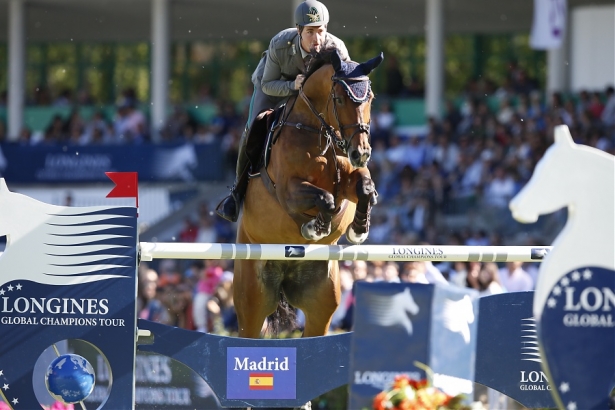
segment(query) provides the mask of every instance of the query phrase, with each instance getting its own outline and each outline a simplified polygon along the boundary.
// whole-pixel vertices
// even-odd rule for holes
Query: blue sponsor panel
[[[109,208],[105,207],[71,208],[47,205],[16,194],[3,192],[0,186],[4,209],[9,215],[16,209],[29,216],[15,224],[0,217],[0,228],[8,227],[9,244],[0,258],[0,364],[0,386],[7,401],[16,409],[31,409],[40,408],[33,389],[33,372],[37,359],[46,348],[64,339],[79,339],[91,344],[104,356],[113,371],[113,387],[107,400],[108,409],[132,409],[136,313],[135,309],[137,250],[136,208],[128,207]]]
[[[433,285],[359,282],[355,286],[356,300],[354,318],[354,333],[351,350],[350,391],[349,408],[371,408],[375,396],[381,391],[390,387],[396,375],[405,374],[416,380],[426,378],[424,371],[415,366],[415,360],[435,369],[434,384],[446,391],[456,394],[463,390],[472,389],[471,382],[474,366],[474,349],[477,317],[478,313],[475,302],[476,292]]]
[[[228,347],[227,352],[227,399],[296,399],[296,347]]]
[[[23,146],[16,144],[3,144],[1,148],[6,160],[5,169],[0,171],[0,175],[15,184],[22,183],[73,183],[108,182],[105,172],[120,172],[129,171],[138,172],[140,181],[146,182],[165,181],[218,181],[224,179],[225,157],[218,142],[209,144],[162,144],[84,146],[62,145]]]
[[[139,319],[137,328],[151,331],[153,335],[153,344],[138,344],[138,350],[152,352],[170,357],[184,364],[203,378],[216,394],[221,405],[225,407],[298,407],[318,396],[348,383],[349,356],[351,333],[320,337],[293,339],[251,339],[231,338],[185,330]]]
[[[475,376],[475,361],[479,312],[478,293],[472,290],[451,286],[435,286],[432,304],[432,315],[429,344],[430,357],[429,365],[434,374],[434,384],[444,390],[448,388],[453,389],[452,393],[458,392],[468,394],[473,392],[472,382]]]
[[[135,366],[135,392],[134,405],[136,410],[176,410],[215,409],[220,408],[213,392],[200,376],[182,364],[168,357],[144,352],[137,352]],[[74,341],[69,344],[69,349],[85,357],[93,366],[96,377],[96,385],[93,392],[85,401],[86,409],[96,409],[101,407],[107,398],[109,385],[115,382],[102,357],[96,350],[90,348],[87,344]],[[110,407],[102,407],[106,410]]]
[[[615,384],[615,271],[590,266],[578,268],[561,277],[551,290],[539,322],[538,331],[543,356],[555,398],[559,406],[568,410],[595,409],[609,409],[609,395]]]
[[[555,404],[551,395],[546,374],[542,370],[535,319],[532,311],[534,292],[515,292],[488,296],[480,298],[480,318],[477,341],[475,381],[503,393],[529,408],[554,408]]]

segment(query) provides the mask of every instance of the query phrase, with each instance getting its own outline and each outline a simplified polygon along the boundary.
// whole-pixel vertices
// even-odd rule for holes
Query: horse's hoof
[[[326,232],[318,232],[316,228],[316,219],[313,219],[308,222],[304,223],[301,228],[301,233],[304,238],[311,241],[317,241],[326,237],[331,233],[331,228],[330,223]]]
[[[352,223],[348,228],[346,233],[346,237],[349,242],[355,245],[359,245],[363,243],[368,237],[369,231],[366,231],[366,232],[362,234],[358,234],[354,231]]]

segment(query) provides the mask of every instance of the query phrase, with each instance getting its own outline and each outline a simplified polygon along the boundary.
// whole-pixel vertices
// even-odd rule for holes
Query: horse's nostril
[[[351,158],[354,160],[358,160],[360,157],[360,152],[359,154],[358,150],[355,150],[351,152]]]

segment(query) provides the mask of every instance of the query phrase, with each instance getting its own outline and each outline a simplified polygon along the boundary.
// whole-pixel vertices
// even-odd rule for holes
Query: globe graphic
[[[94,388],[95,382],[95,377],[93,369],[89,362],[84,357],[74,354],[65,354],[54,359],[48,367],[45,378],[47,390],[54,399],[67,404],[73,404],[84,400],[90,395]]]

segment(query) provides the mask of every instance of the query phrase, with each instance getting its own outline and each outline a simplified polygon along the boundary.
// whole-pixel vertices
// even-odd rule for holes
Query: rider
[[[329,12],[325,5],[316,0],[306,0],[297,7],[294,17],[297,28],[289,28],[282,31],[272,38],[269,45],[252,76],[254,90],[250,105],[248,119],[240,141],[236,171],[236,177],[229,196],[223,199],[216,209],[218,215],[227,220],[234,222],[238,219],[240,206],[246,191],[250,166],[246,152],[246,145],[250,129],[255,118],[263,110],[273,108],[291,95],[296,95],[305,78],[306,60],[310,52],[318,52],[322,49],[333,47],[338,49],[341,57],[345,62],[349,60],[348,52],[343,41],[327,32],[327,25],[329,21]]]

